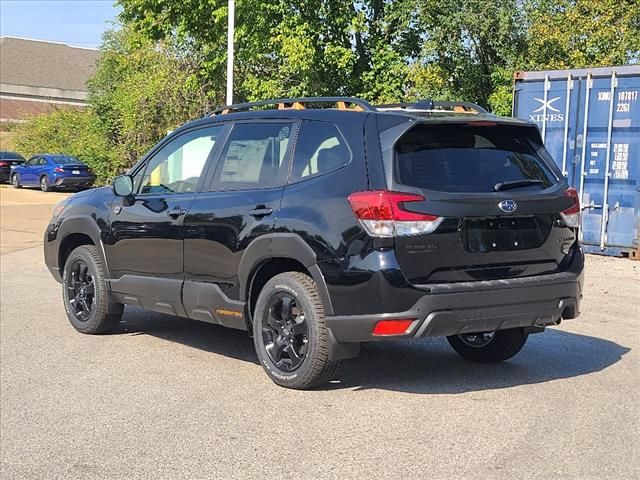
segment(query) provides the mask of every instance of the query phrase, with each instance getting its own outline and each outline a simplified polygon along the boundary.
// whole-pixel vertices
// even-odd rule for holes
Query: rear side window
[[[298,137],[292,170],[291,183],[313,176],[335,170],[349,163],[351,155],[344,139],[335,125],[326,122],[305,120],[302,124]]]
[[[497,184],[519,183],[524,181],[519,188],[545,189],[558,181],[546,161],[552,161],[529,127],[491,125],[475,126],[470,124],[430,125],[421,124],[411,129],[396,144],[395,176],[398,183],[431,190],[450,192],[465,192],[474,193],[495,191]]]
[[[285,183],[288,169],[287,153],[294,124],[279,122],[265,122],[263,123],[241,123],[234,125],[223,151],[215,176],[213,188],[227,190],[274,187]]]

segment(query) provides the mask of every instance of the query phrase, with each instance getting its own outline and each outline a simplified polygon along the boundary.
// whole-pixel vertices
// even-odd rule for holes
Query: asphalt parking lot
[[[335,382],[325,389],[303,392],[286,390],[272,384],[258,365],[251,340],[243,332],[129,308],[116,334],[87,337],[73,331],[63,312],[60,288],[44,267],[40,239],[53,205],[60,195],[0,188],[1,207],[0,428],[1,478],[246,479],[384,478],[447,479],[627,479],[640,477],[640,262],[592,256],[588,257],[582,317],[531,337],[521,354],[501,365],[478,365],[465,362],[441,339],[366,345],[359,358],[345,362]]]
[[[43,232],[51,215],[53,206],[64,198],[71,194],[60,192],[51,192],[45,193],[35,189],[23,189],[17,190],[3,184],[0,188],[0,255],[42,245]]]

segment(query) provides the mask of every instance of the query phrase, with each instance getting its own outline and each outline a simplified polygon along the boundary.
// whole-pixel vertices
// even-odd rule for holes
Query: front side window
[[[152,158],[144,170],[143,176],[134,179],[134,188],[140,183],[139,194],[152,194],[159,193],[164,194],[185,193],[194,192],[203,172],[206,163],[213,150],[218,139],[223,131],[224,127],[218,126],[191,131],[179,136],[167,144],[158,152]]]
[[[287,154],[294,123],[266,122],[264,123],[242,123],[234,125],[223,151],[214,180],[214,189],[228,190],[258,188],[266,188],[284,184],[288,169]]]
[[[296,149],[292,171],[291,182],[295,182],[309,177],[335,170],[349,163],[351,155],[344,139],[335,125],[326,122],[305,120],[302,124],[296,145]]]

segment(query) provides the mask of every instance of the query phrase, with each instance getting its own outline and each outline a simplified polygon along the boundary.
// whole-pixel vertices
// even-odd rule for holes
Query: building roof
[[[94,73],[96,69],[96,62],[100,55],[100,50],[70,46],[62,43],[3,36],[0,40],[0,84],[50,88],[63,90],[86,91],[86,82]]]

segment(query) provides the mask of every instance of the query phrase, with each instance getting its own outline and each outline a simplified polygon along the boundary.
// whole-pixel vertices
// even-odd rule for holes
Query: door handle
[[[171,218],[176,219],[181,216],[185,215],[187,212],[187,210],[179,206],[175,206],[168,214]]]
[[[272,208],[267,207],[264,205],[259,205],[254,209],[249,211],[249,215],[254,216],[252,217],[259,218],[264,217],[269,215],[272,214],[273,210]]]

